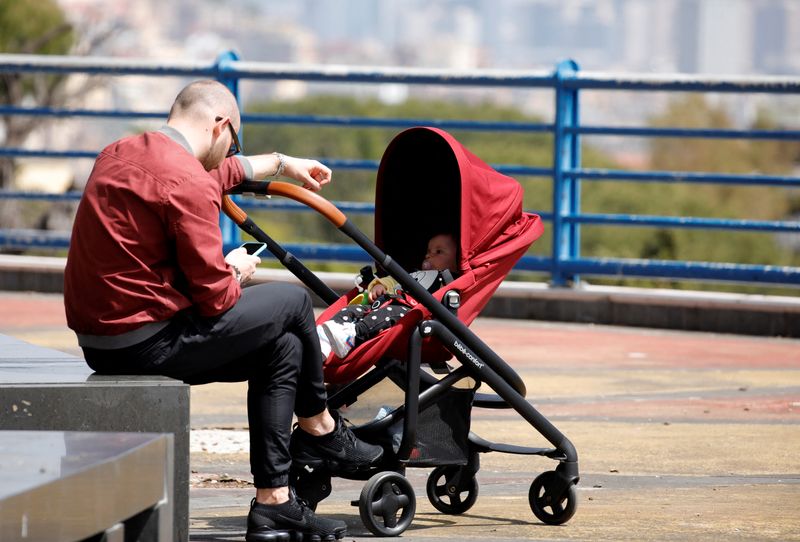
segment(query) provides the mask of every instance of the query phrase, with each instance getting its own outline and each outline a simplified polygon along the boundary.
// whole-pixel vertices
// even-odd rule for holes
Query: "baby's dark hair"
[[[426,254],[427,252],[427,248],[432,240],[438,237],[443,237],[449,239],[452,243],[454,250],[453,263],[447,267],[453,273],[457,274],[460,260],[460,249],[457,235],[454,234],[451,230],[445,229],[436,229],[433,234],[429,236],[426,246]],[[425,258],[427,261],[427,254]]]

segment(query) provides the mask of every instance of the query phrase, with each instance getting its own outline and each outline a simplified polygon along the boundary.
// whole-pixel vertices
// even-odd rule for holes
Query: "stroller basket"
[[[455,388],[419,412],[416,443],[404,465],[411,467],[426,467],[446,465],[467,465],[469,458],[469,437],[472,403],[475,392],[471,389],[461,389]],[[399,419],[390,426],[384,435],[387,441],[380,444],[391,445],[396,454],[399,450],[402,438],[403,420]]]
[[[472,400],[475,393],[471,390],[453,389],[419,414],[417,438],[417,446],[413,449],[407,466],[424,467],[446,465],[465,465],[468,461],[469,444],[468,439],[470,427]]]

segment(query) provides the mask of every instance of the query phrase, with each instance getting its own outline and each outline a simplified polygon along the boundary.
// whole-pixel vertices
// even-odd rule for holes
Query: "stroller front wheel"
[[[435,468],[428,477],[426,489],[429,500],[436,509],[445,514],[456,515],[464,513],[474,505],[478,496],[478,483],[475,476],[468,473],[464,468],[456,466],[441,466]]]
[[[359,501],[359,510],[362,521],[369,531],[378,536],[398,536],[409,527],[415,515],[416,499],[412,486],[403,475],[386,470],[371,477],[362,490]]]
[[[532,483],[529,492],[529,503],[532,511],[537,518],[546,524],[559,525],[568,521],[575,513],[577,506],[577,495],[575,483],[566,481],[557,471],[548,471],[537,476]]]

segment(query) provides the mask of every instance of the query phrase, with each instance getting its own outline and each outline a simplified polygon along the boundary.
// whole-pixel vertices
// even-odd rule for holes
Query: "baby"
[[[344,358],[351,349],[385,329],[395,324],[409,309],[407,305],[391,303],[382,307],[379,300],[382,296],[395,295],[402,288],[397,281],[388,276],[374,279],[367,287],[366,298],[372,303],[378,301],[373,311],[371,305],[349,305],[331,319],[317,326],[323,355],[326,359],[332,350],[338,358]],[[442,273],[435,273],[448,270],[455,275],[457,271],[457,245],[453,234],[443,233],[434,236],[429,240],[425,257],[420,267],[422,271],[411,275],[429,289],[439,278]]]

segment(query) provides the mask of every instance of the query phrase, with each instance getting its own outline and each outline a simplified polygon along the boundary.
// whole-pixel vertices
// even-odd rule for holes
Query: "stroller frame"
[[[451,390],[454,384],[468,377],[487,384],[496,394],[476,393],[471,406],[490,409],[512,408],[549,442],[554,448],[536,448],[490,442],[470,432],[468,437],[470,452],[466,466],[437,466],[428,479],[428,497],[436,509],[449,514],[461,514],[471,507],[477,495],[478,454],[489,452],[544,456],[559,462],[555,470],[542,473],[533,480],[528,495],[529,504],[534,515],[544,523],[556,525],[565,523],[575,514],[577,504],[576,485],[580,479],[577,452],[570,440],[526,400],[526,388],[520,376],[457,317],[458,292],[446,292],[440,303],[396,262],[365,235],[334,205],[317,194],[290,183],[247,181],[238,186],[229,193],[259,196],[283,196],[307,205],[321,214],[362,248],[393,277],[417,301],[430,311],[433,318],[421,321],[409,337],[408,359],[404,363],[395,359],[382,360],[370,371],[339,389],[329,397],[329,406],[334,409],[354,402],[358,396],[388,376],[404,379],[405,403],[383,417],[352,429],[358,436],[367,440],[399,420],[403,420],[402,440],[396,454],[385,454],[380,464],[359,473],[306,472],[300,469],[293,470],[293,478],[298,494],[309,502],[312,507],[329,495],[331,475],[355,479],[369,479],[357,502],[362,520],[371,532],[379,536],[398,536],[411,524],[415,510],[414,490],[403,475],[411,453],[416,444],[419,413]],[[332,304],[340,297],[299,261],[265,233],[226,194],[223,198],[223,211],[244,231],[265,244],[281,263],[326,303]],[[438,380],[422,370],[422,340],[432,336],[457,359],[461,366]],[[446,485],[440,487],[436,482],[443,477]]]

